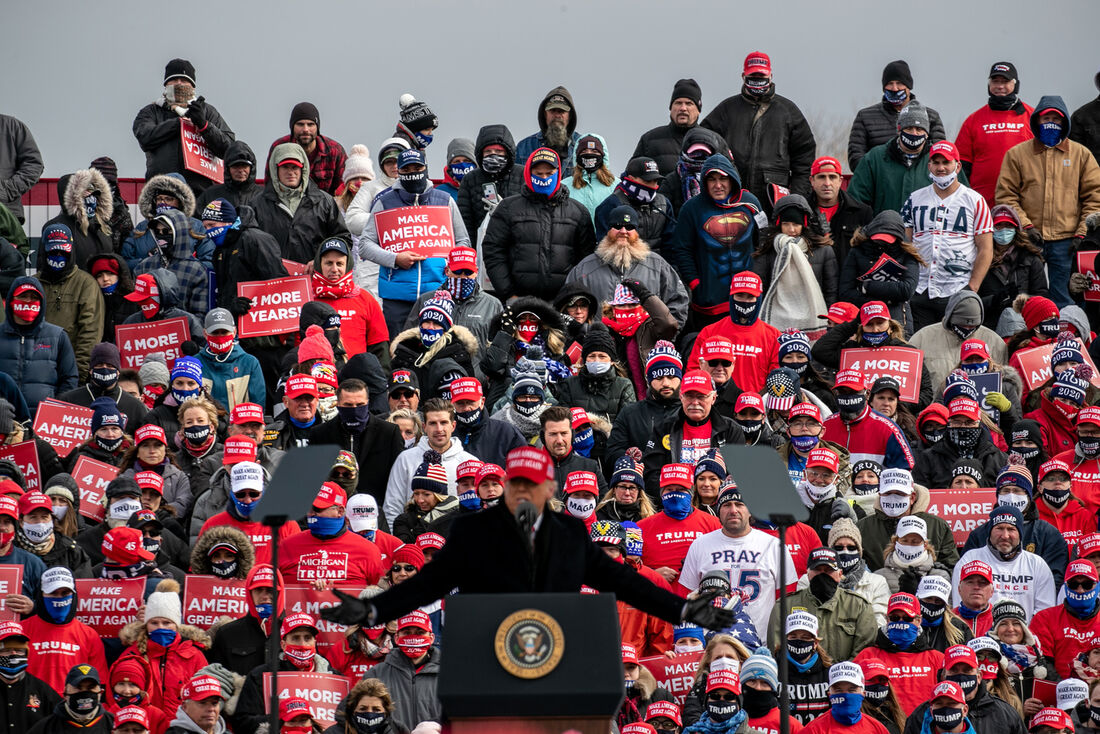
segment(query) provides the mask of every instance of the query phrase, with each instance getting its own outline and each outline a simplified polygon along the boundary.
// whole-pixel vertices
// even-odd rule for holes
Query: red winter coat
[[[203,651],[209,644],[209,637],[199,629],[188,625],[180,625],[177,637],[166,649],[149,639],[142,622],[133,622],[124,627],[119,638],[125,642],[134,641],[123,652],[119,660],[135,656],[143,661],[150,673],[150,678],[147,691],[150,696],[149,705],[174,714],[181,702],[180,692],[184,685],[202,668],[208,664]]]
[[[638,521],[643,537],[642,563],[652,569],[667,567],[671,568],[679,574],[691,543],[698,537],[721,527],[721,522],[714,516],[694,508],[684,520],[676,520],[661,512]]]
[[[621,601],[616,601],[620,622],[622,643],[634,645],[639,657],[648,657],[660,655],[673,648],[673,634],[672,625],[657,617],[645,613]],[[631,564],[630,565],[644,577],[656,585],[670,591],[674,591],[666,580],[647,566]]]
[[[1075,446],[1077,439],[1075,423],[1075,418],[1066,415],[1049,397],[1049,391],[1045,391],[1041,397],[1040,407],[1033,411],[1024,415],[1023,418],[1035,420],[1039,423],[1044,447],[1048,455],[1054,456],[1071,449]]]
[[[1100,507],[1100,459],[1085,459],[1077,455],[1075,450],[1071,448],[1053,457],[1068,464],[1071,468],[1072,486],[1073,495],[1081,501],[1090,511],[1095,513]],[[1097,530],[1095,526],[1089,532]]]
[[[341,316],[340,338],[348,359],[356,355],[367,351],[368,347],[389,340],[388,330],[378,301],[367,290],[357,287],[351,295],[339,298],[317,297],[317,299],[333,307]]]
[[[1037,612],[1029,623],[1029,628],[1039,642],[1044,654],[1054,658],[1059,677],[1063,679],[1072,677],[1072,660],[1080,653],[1100,645],[1100,614],[1094,614],[1090,619],[1080,619],[1070,614],[1063,603]]]
[[[888,670],[891,686],[902,709],[907,715],[927,700],[937,682],[937,675],[943,664],[944,654],[936,649],[928,649],[918,652],[889,651],[881,647],[869,647],[863,649],[856,657],[854,661],[858,664],[867,659],[874,658],[881,660]],[[884,640],[884,633],[880,630],[876,646]],[[807,725],[806,732],[812,727]]]
[[[328,539],[318,539],[309,531],[303,531],[283,541],[280,550],[280,570],[290,585],[309,584],[316,580],[331,580],[343,584],[364,586],[376,584],[384,572],[379,548],[364,538],[352,532],[345,525],[345,530],[338,536]]]
[[[209,518],[200,529],[199,537],[212,527],[221,525],[233,527],[245,534],[253,544],[256,554],[255,564],[271,564],[271,533],[268,527],[258,522],[250,521],[241,521],[230,515],[226,510]],[[282,541],[298,533],[300,529],[296,523],[289,521],[282,526],[279,532],[279,540]]]
[[[1074,548],[1082,536],[1096,532],[1098,523],[1095,507],[1087,508],[1079,500],[1071,498],[1067,504],[1060,513],[1055,514],[1041,497],[1037,497],[1035,502],[1038,512],[1039,518],[1054,526],[1065,540],[1069,550],[1069,557],[1074,558]],[[1073,490],[1075,495],[1079,491],[1076,477],[1073,481]]]
[[[699,367],[701,345],[709,338],[725,336],[733,343],[734,357],[732,368],[732,378],[735,384],[746,392],[759,392],[763,389],[768,373],[778,367],[778,344],[779,330],[759,319],[750,326],[736,325],[728,317],[722,319],[703,328],[696,339],[685,370]]]
[[[83,663],[91,664],[105,680],[108,668],[102,641],[98,634],[90,627],[76,619],[61,625],[55,625],[36,615],[23,620],[22,626],[29,639],[28,672],[46,683],[63,696],[66,675],[73,666]]]
[[[806,573],[810,554],[812,550],[821,546],[820,538],[815,530],[807,524],[799,522],[788,528],[785,534],[787,548],[792,558],[798,578]],[[778,539],[778,530],[771,527],[754,525],[754,527]]]

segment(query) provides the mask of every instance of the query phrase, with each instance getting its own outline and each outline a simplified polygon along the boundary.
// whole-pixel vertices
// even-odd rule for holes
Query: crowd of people
[[[753,51],[744,60],[741,89],[707,111],[693,78],[673,84],[667,121],[642,135],[621,174],[609,167],[608,136],[585,130],[569,89],[554,87],[537,103],[537,131],[519,140],[501,123],[432,147],[447,121],[411,93],[400,96],[395,132],[371,150],[323,136],[318,107],[301,101],[262,160],[203,95],[189,60],[168,61],[159,97],[136,114],[132,131],[147,161],[135,225],[109,156],[57,180],[60,213],[44,225],[32,254],[20,198],[43,174],[42,156],[23,122],[0,115],[0,288],[6,293],[0,355],[0,564],[23,569],[0,614],[0,719],[12,733],[249,734],[267,730],[265,648],[278,636],[280,671],[345,677],[349,691],[324,725],[312,701],[284,695],[277,711],[284,734],[388,734],[437,731],[446,718],[436,691],[446,602],[435,602],[383,624],[331,628],[275,591],[299,588],[331,603],[334,588],[369,599],[422,573],[464,518],[498,505],[507,487],[526,480],[514,450],[537,448],[555,478],[552,505],[608,556],[662,588],[690,599],[709,594],[737,620],[725,630],[671,623],[619,601],[625,696],[613,732],[778,734],[782,659],[788,663],[791,732],[873,734],[1061,734],[1100,728],[1100,392],[1096,254],[1100,249],[1100,98],[1071,113],[1055,94],[1025,103],[1013,63],[993,63],[982,103],[950,141],[939,113],[916,99],[910,65],[898,59],[883,68],[881,96],[853,120],[846,161],[819,154],[811,126],[794,101],[777,94],[768,54]],[[274,531],[250,516],[282,460],[311,443],[342,449],[304,516]],[[789,501],[802,508],[783,545],[720,450],[739,443],[774,450],[790,474]],[[242,337],[241,324],[258,306],[241,284],[305,276],[311,295],[288,332]],[[82,620],[81,580],[144,580],[141,604],[112,636]],[[241,589],[243,613],[204,628],[184,623],[181,591],[198,576]],[[182,318],[184,333],[164,351],[119,343],[116,328]],[[35,425],[41,407],[59,408],[88,425],[71,450]],[[696,671],[688,691],[674,696],[651,672],[666,659],[688,659]],[[969,528],[943,511],[943,494],[986,509]],[[90,465],[110,470],[101,498],[89,501]],[[789,583],[789,615],[779,614],[780,567]],[[196,144],[224,168],[194,165]]]

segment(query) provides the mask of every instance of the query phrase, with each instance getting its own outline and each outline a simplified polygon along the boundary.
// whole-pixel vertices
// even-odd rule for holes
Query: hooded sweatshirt
[[[580,135],[575,132],[577,125],[577,109],[569,90],[562,86],[558,86],[549,91],[540,102],[537,111],[539,131],[521,140],[516,147],[516,163],[523,165],[533,152],[540,147],[549,147],[544,136],[548,127],[545,106],[548,100],[552,97],[558,95],[562,96],[570,107],[569,118],[566,128],[570,141],[566,149],[561,150],[555,149],[563,163],[562,177],[572,176],[575,147]]]
[[[37,279],[24,276],[14,281],[5,301],[6,320],[0,327],[0,370],[10,375],[21,388],[31,414],[35,412],[40,401],[76,388],[79,384],[75,354],[68,335],[59,327],[47,322],[45,304],[31,324],[16,325],[12,312],[12,301],[15,290],[23,284],[31,284],[45,301],[45,291]]]
[[[507,197],[519,193],[523,187],[523,166],[516,163],[516,146],[512,135],[507,126],[502,124],[494,124],[481,127],[475,142],[475,152],[478,168],[468,174],[461,183],[457,196],[457,203],[468,232],[476,234],[491,206],[486,202],[486,190],[495,191],[497,203]],[[504,147],[506,162],[500,173],[490,173],[482,169],[486,147],[494,144]]]
[[[61,623],[55,623],[47,611],[41,590],[35,595],[33,615],[23,620],[23,628],[30,641],[28,660],[28,672],[46,682],[57,691],[63,691],[66,676],[73,666],[83,663],[90,664],[105,677],[108,669],[103,643],[96,631],[76,618],[78,595],[74,592],[67,614]]]
[[[160,308],[151,319],[146,319],[144,313],[140,310],[125,319],[124,324],[132,324],[169,319],[183,316],[189,324],[191,339],[201,346],[206,344],[202,321],[195,315],[178,307],[177,298],[180,292],[177,277],[169,270],[161,268],[149,271],[157,285],[160,296]]]
[[[213,186],[204,191],[196,203],[196,211],[201,213],[202,209],[209,203],[219,198],[225,198],[237,208],[250,203],[252,199],[261,194],[264,186],[256,183],[257,161],[255,154],[247,143],[239,140],[235,140],[229,144],[224,159],[227,169],[234,163],[249,163],[250,167],[248,176],[244,182],[237,184],[226,170],[225,183]]]
[[[984,307],[980,298],[975,292],[964,289],[951,296],[947,303],[943,319],[940,324],[931,324],[917,331],[909,341],[911,346],[921,350],[924,355],[924,365],[927,369],[933,385],[943,385],[947,376],[959,363],[959,350],[963,340],[950,329],[952,315],[962,302],[971,299],[976,302],[979,310],[979,325],[984,319]],[[1003,364],[1007,359],[1007,352],[1004,341],[994,331],[980,324],[968,338],[979,339],[987,345],[991,359],[995,362]]]
[[[321,275],[321,253],[319,249],[314,261],[314,272],[312,278],[315,299],[322,300],[332,306],[341,317],[340,338],[348,358],[367,351],[368,347],[388,341],[389,335],[380,304],[368,291],[358,286],[354,281],[354,274],[351,270],[352,258],[348,258],[348,270],[343,278],[337,283],[330,282]]]
[[[44,305],[47,321],[65,330],[69,335],[76,356],[78,373],[82,377],[88,374],[90,356],[94,346],[102,340],[105,308],[102,293],[97,282],[87,272],[77,269],[73,256],[69,256],[62,271],[55,271],[47,266],[45,249],[41,245],[38,249],[38,277],[43,286],[46,296]]]
[[[135,276],[151,272],[159,268],[165,268],[175,275],[180,289],[178,295],[188,311],[197,315],[205,314],[210,308],[209,286],[210,282],[209,266],[195,257],[195,241],[192,236],[189,218],[181,210],[169,209],[156,218],[167,221],[172,230],[171,241],[166,247],[153,249],[134,269]]]
[[[595,171],[590,173],[586,172],[582,173],[583,186],[578,187],[571,174],[569,181],[570,197],[581,203],[588,210],[594,221],[596,207],[606,199],[614,190],[618,182],[618,176],[609,184],[604,184],[600,182]],[[605,139],[600,135],[591,132],[591,136],[597,138],[603,146],[604,153],[601,166],[609,165],[610,155]],[[578,155],[582,152],[578,148],[574,153],[572,160],[574,171],[579,167]]]
[[[205,228],[200,220],[196,218],[196,214],[201,215],[201,209],[197,208],[195,196],[182,175],[174,172],[151,177],[142,189],[138,201],[139,211],[145,219],[138,223],[124,241],[121,253],[132,270],[158,246],[150,226],[151,221],[158,215],[155,202],[156,195],[162,192],[169,193],[180,202],[179,210],[189,218],[193,250],[197,259],[208,263],[213,252],[213,244],[205,238]],[[225,185],[214,187],[220,189]]]

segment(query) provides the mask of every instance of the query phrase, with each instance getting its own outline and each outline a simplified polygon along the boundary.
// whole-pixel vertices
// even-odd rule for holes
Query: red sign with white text
[[[996,492],[994,488],[963,489],[959,488],[938,488],[929,490],[930,496],[929,508],[925,512],[943,519],[950,527],[957,546],[961,548],[965,543],[973,530],[987,521],[996,500]]]
[[[29,440],[12,445],[0,447],[0,459],[11,459],[23,474],[27,492],[42,491],[40,466],[35,441]]]
[[[285,604],[286,614],[306,613],[312,615],[318,622],[317,650],[322,655],[332,646],[342,644],[348,627],[320,619],[320,610],[334,606],[339,603],[332,591],[318,591],[310,586],[287,585],[285,589]],[[353,596],[358,596],[362,588],[340,588]]]
[[[658,686],[667,689],[675,698],[678,705],[683,706],[686,696],[690,691],[702,652],[677,653],[673,658],[658,656],[643,658],[638,661],[651,672],[656,680]]]
[[[73,468],[72,475],[78,486],[80,496],[79,501],[79,510],[80,514],[90,519],[101,522],[105,517],[105,508],[103,502],[106,487],[119,473],[118,467],[91,458],[87,456],[79,456]]]
[[[157,351],[164,352],[169,370],[173,366],[174,360],[181,356],[181,344],[190,339],[190,329],[187,319],[181,316],[167,319],[130,324],[122,324],[115,327],[117,344],[120,350],[123,369],[139,369],[148,353]]]
[[[243,338],[248,337],[269,336],[295,332],[299,329],[299,317],[303,306],[311,300],[310,280],[302,275],[264,281],[238,282],[237,296],[252,299],[252,309],[238,320],[238,335]]]
[[[22,594],[22,578],[24,569],[22,565],[1,565],[0,570],[0,621],[15,621],[21,619],[15,611],[7,609],[5,599],[8,594]]]
[[[33,427],[36,436],[53,446],[59,457],[67,457],[75,447],[89,440],[91,421],[93,411],[88,408],[50,399],[39,402]]]
[[[235,620],[248,614],[247,591],[244,580],[223,580],[213,576],[203,575],[186,575],[184,587],[182,618],[183,623],[193,625],[207,630],[224,616]]]
[[[1027,389],[1034,390],[1050,379],[1053,373],[1050,364],[1054,347],[1054,342],[1048,344],[1023,350],[1017,351],[1015,355],[1019,363],[1021,376]],[[1078,344],[1087,364],[1093,369],[1093,375],[1089,382],[1100,389],[1100,376],[1086,347],[1078,339]]]
[[[289,276],[305,276],[307,265],[305,264],[290,260],[282,259],[282,262]]]
[[[218,184],[222,184],[224,180],[224,162],[209,149],[202,135],[191,121],[185,117],[180,119],[181,146],[183,155],[184,168],[205,177]]]
[[[1098,275],[1096,268],[1096,262],[1097,256],[1100,252],[1096,250],[1077,252],[1077,270],[1088,278],[1089,284],[1083,295],[1084,301],[1095,302],[1100,301],[1100,275]]]
[[[918,349],[906,347],[881,347],[876,349],[860,348],[841,349],[840,370],[853,369],[862,372],[869,388],[874,381],[883,376],[890,376],[899,381],[901,387],[900,400],[904,402],[917,402],[919,398],[923,353]]]
[[[117,638],[121,628],[137,618],[137,613],[143,602],[146,578],[128,579],[75,579],[78,600],[77,619],[92,627],[102,638]]]
[[[374,214],[379,245],[388,252],[399,253],[409,251],[428,257],[446,257],[455,244],[453,225],[449,206],[413,206],[379,211]]]
[[[280,701],[292,697],[300,697],[309,702],[311,717],[326,728],[335,724],[336,707],[346,698],[350,688],[349,680],[342,676],[320,673],[298,673],[280,672],[278,678],[278,697]],[[265,712],[270,713],[270,691],[272,683],[272,675],[266,671],[263,675],[263,698],[265,702]]]

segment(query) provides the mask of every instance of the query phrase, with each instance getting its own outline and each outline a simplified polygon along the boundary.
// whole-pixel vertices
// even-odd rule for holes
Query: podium
[[[624,699],[624,675],[621,659],[620,631],[614,594],[517,594],[457,595],[447,598],[442,662],[437,691],[454,734],[563,734],[608,734],[610,723]]]

